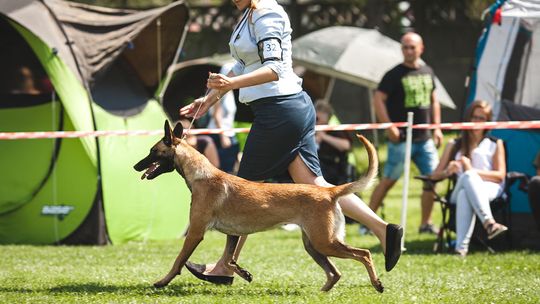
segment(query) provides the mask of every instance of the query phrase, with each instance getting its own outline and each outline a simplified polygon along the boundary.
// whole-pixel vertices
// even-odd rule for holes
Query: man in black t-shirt
[[[435,97],[435,88],[434,73],[429,66],[422,64],[420,57],[424,49],[422,38],[418,34],[410,32],[404,35],[401,40],[402,53],[404,58],[403,62],[386,73],[380,83],[374,95],[373,101],[376,114],[380,122],[407,122],[407,112],[414,112],[414,124],[425,123],[440,123],[440,106]],[[405,150],[405,130],[401,130],[396,127],[392,127],[387,130],[388,140],[388,156],[382,179],[373,192],[370,202],[370,208],[376,211],[380,206],[387,193],[403,173]],[[413,144],[411,154],[412,159],[422,174],[430,175],[438,163],[438,157],[437,148],[442,140],[442,133],[440,129],[435,129],[432,136],[430,130],[413,130]],[[422,209],[420,233],[435,233],[436,231],[431,221],[431,214],[433,206],[433,193],[424,189],[422,196]]]

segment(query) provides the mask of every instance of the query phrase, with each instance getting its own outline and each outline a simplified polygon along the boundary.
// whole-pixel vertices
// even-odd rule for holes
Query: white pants
[[[489,203],[493,199],[502,191],[501,185],[491,182],[482,180],[476,171],[470,169],[459,177],[452,193],[450,202],[456,205],[456,232],[457,236],[456,245],[456,250],[467,252],[472,234],[475,226],[476,216],[478,216],[483,224],[486,220],[493,219]]]

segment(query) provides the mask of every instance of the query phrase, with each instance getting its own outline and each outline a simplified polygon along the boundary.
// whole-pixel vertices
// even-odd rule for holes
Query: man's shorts
[[[438,152],[432,139],[429,139],[425,141],[412,142],[411,157],[422,175],[428,175],[432,173],[437,166],[439,161],[438,156]],[[384,177],[392,180],[398,180],[402,175],[404,168],[405,146],[405,142],[396,143],[388,142],[388,151],[387,160],[383,174]]]

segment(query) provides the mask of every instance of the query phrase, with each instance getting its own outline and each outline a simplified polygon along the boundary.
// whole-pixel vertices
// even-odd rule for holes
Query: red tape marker
[[[142,136],[163,135],[163,130],[111,130],[107,131],[62,131],[40,132],[0,132],[0,140],[37,139],[64,138],[98,137],[113,136]],[[533,121],[516,121],[494,122],[479,122],[475,123],[471,122],[446,123],[436,124],[419,124],[411,126],[415,129],[433,129],[456,130],[479,129],[540,129],[540,119]],[[407,122],[399,122],[395,123],[380,123],[358,124],[324,125],[318,125],[315,127],[317,131],[351,131],[381,129],[386,129],[393,126],[398,127],[407,127]],[[245,133],[249,132],[249,128],[236,128],[232,129],[192,129],[189,133],[194,135],[215,134],[220,134],[226,132]]]

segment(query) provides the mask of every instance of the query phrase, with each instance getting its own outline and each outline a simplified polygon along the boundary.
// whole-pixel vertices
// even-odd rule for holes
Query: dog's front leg
[[[203,240],[205,229],[203,226],[199,225],[195,226],[190,224],[183,246],[172,267],[168,274],[162,279],[154,284],[155,287],[160,288],[168,285],[171,280],[176,276],[180,274],[182,268],[197,246]]]

